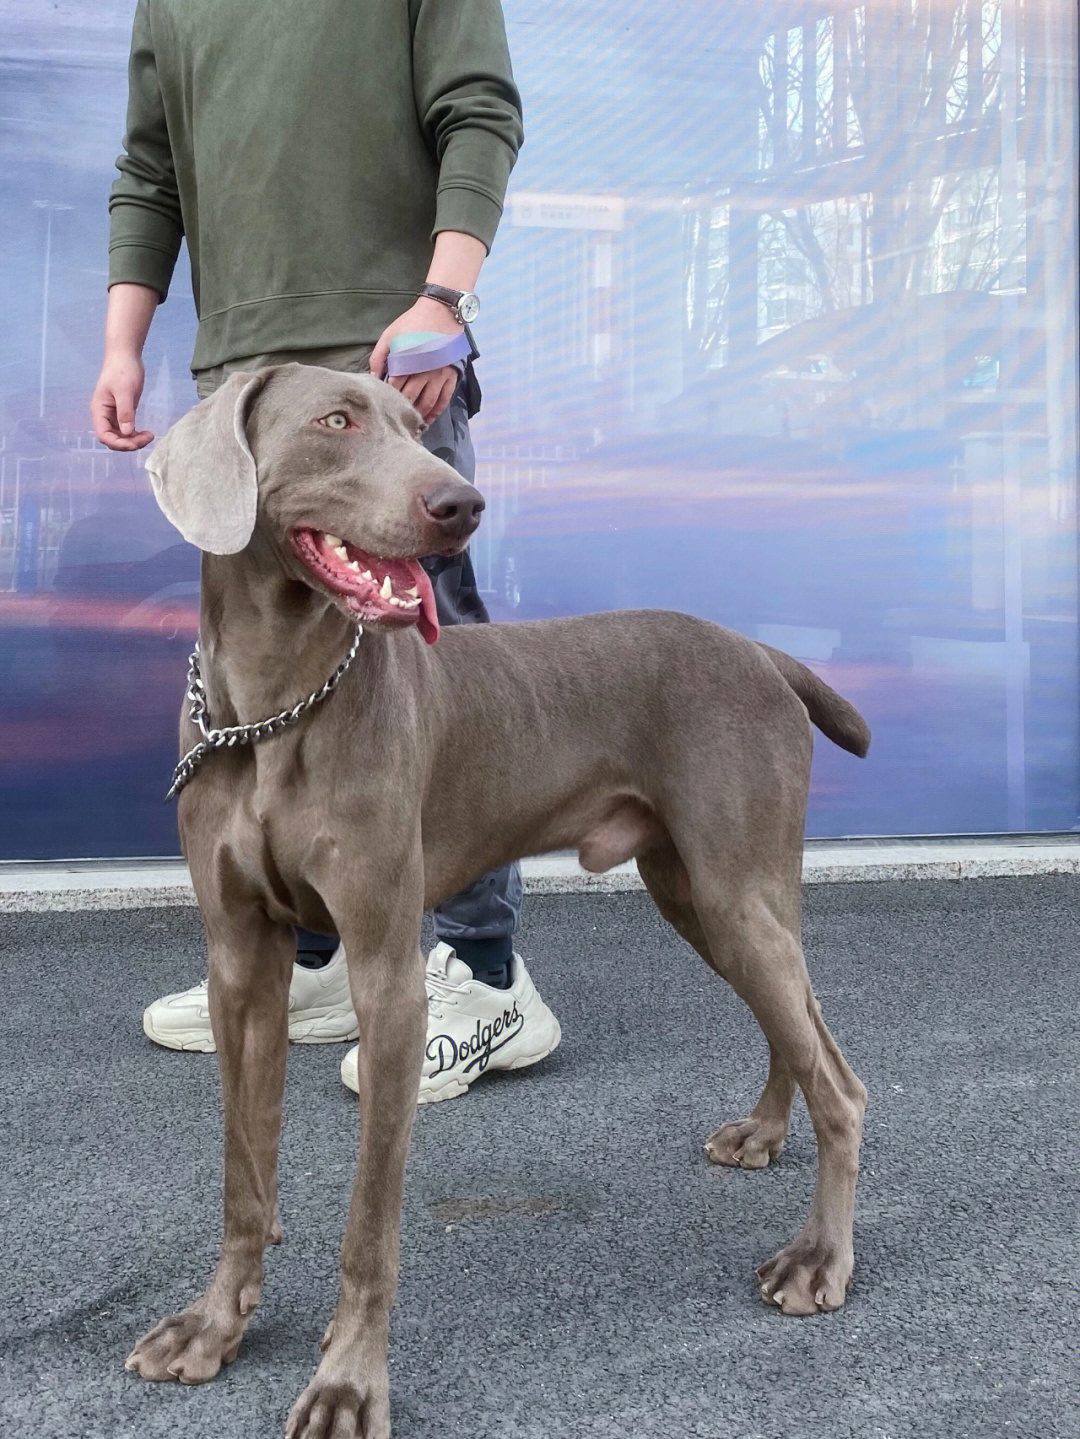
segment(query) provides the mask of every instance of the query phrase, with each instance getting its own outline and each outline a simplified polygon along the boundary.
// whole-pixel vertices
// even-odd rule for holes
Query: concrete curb
[[[1051,836],[969,837],[904,840],[810,840],[804,855],[804,883],[811,884],[921,880],[962,880],[1045,874],[1080,874],[1080,834]],[[124,910],[196,904],[186,866],[181,860],[114,862],[90,861],[46,863],[17,862],[0,865],[0,914]],[[522,866],[526,894],[615,893],[643,888],[632,863],[598,876],[582,871],[571,853],[526,860]]]

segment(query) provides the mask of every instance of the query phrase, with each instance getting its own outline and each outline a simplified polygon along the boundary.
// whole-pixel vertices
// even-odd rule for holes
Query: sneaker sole
[[[358,1038],[359,1026],[354,1016],[350,1023],[340,1016],[323,1016],[289,1023],[289,1042],[304,1044],[323,1044],[353,1041]],[[143,1030],[147,1037],[158,1046],[184,1052],[216,1053],[214,1038],[202,1029],[158,1031],[144,1013]]]
[[[159,1031],[154,1028],[147,1010],[143,1016],[143,1029],[146,1036],[156,1045],[178,1051],[210,1053],[216,1052],[216,1045],[212,1036],[207,1034],[205,1029]]]

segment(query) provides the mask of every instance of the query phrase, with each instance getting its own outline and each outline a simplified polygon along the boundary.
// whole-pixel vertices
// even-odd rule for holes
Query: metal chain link
[[[216,729],[209,725],[206,694],[201,675],[199,662],[200,646],[197,640],[189,660],[186,695],[190,716],[204,738],[189,750],[176,766],[166,800],[174,798],[188,781],[203,758],[214,749],[257,743],[273,736],[295,723],[307,712],[331,694],[353,662],[363,633],[363,626],[358,624],[349,650],[342,661],[321,687],[288,709],[254,723]]]

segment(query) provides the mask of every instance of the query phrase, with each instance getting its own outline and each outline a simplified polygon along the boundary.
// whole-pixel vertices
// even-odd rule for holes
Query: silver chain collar
[[[297,722],[301,717],[333,692],[355,658],[363,632],[362,626],[357,623],[355,636],[345,657],[321,687],[288,709],[254,723],[216,729],[208,724],[206,693],[201,676],[199,661],[200,647],[197,640],[189,660],[186,695],[191,718],[203,735],[203,739],[188,751],[175,768],[166,800],[174,798],[188,781],[203,758],[214,749],[257,743],[273,736]]]

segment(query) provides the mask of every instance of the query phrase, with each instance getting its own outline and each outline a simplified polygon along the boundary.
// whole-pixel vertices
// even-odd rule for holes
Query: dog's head
[[[145,462],[159,506],[185,539],[207,553],[226,555],[245,551],[257,535],[261,553],[268,549],[292,576],[329,595],[346,613],[387,626],[418,625],[424,638],[433,643],[438,632],[433,593],[418,557],[460,552],[477,526],[484,502],[478,491],[422,446],[423,421],[416,409],[389,384],[368,375],[349,374],[312,366],[288,364],[248,374],[237,373],[175,424]]]

